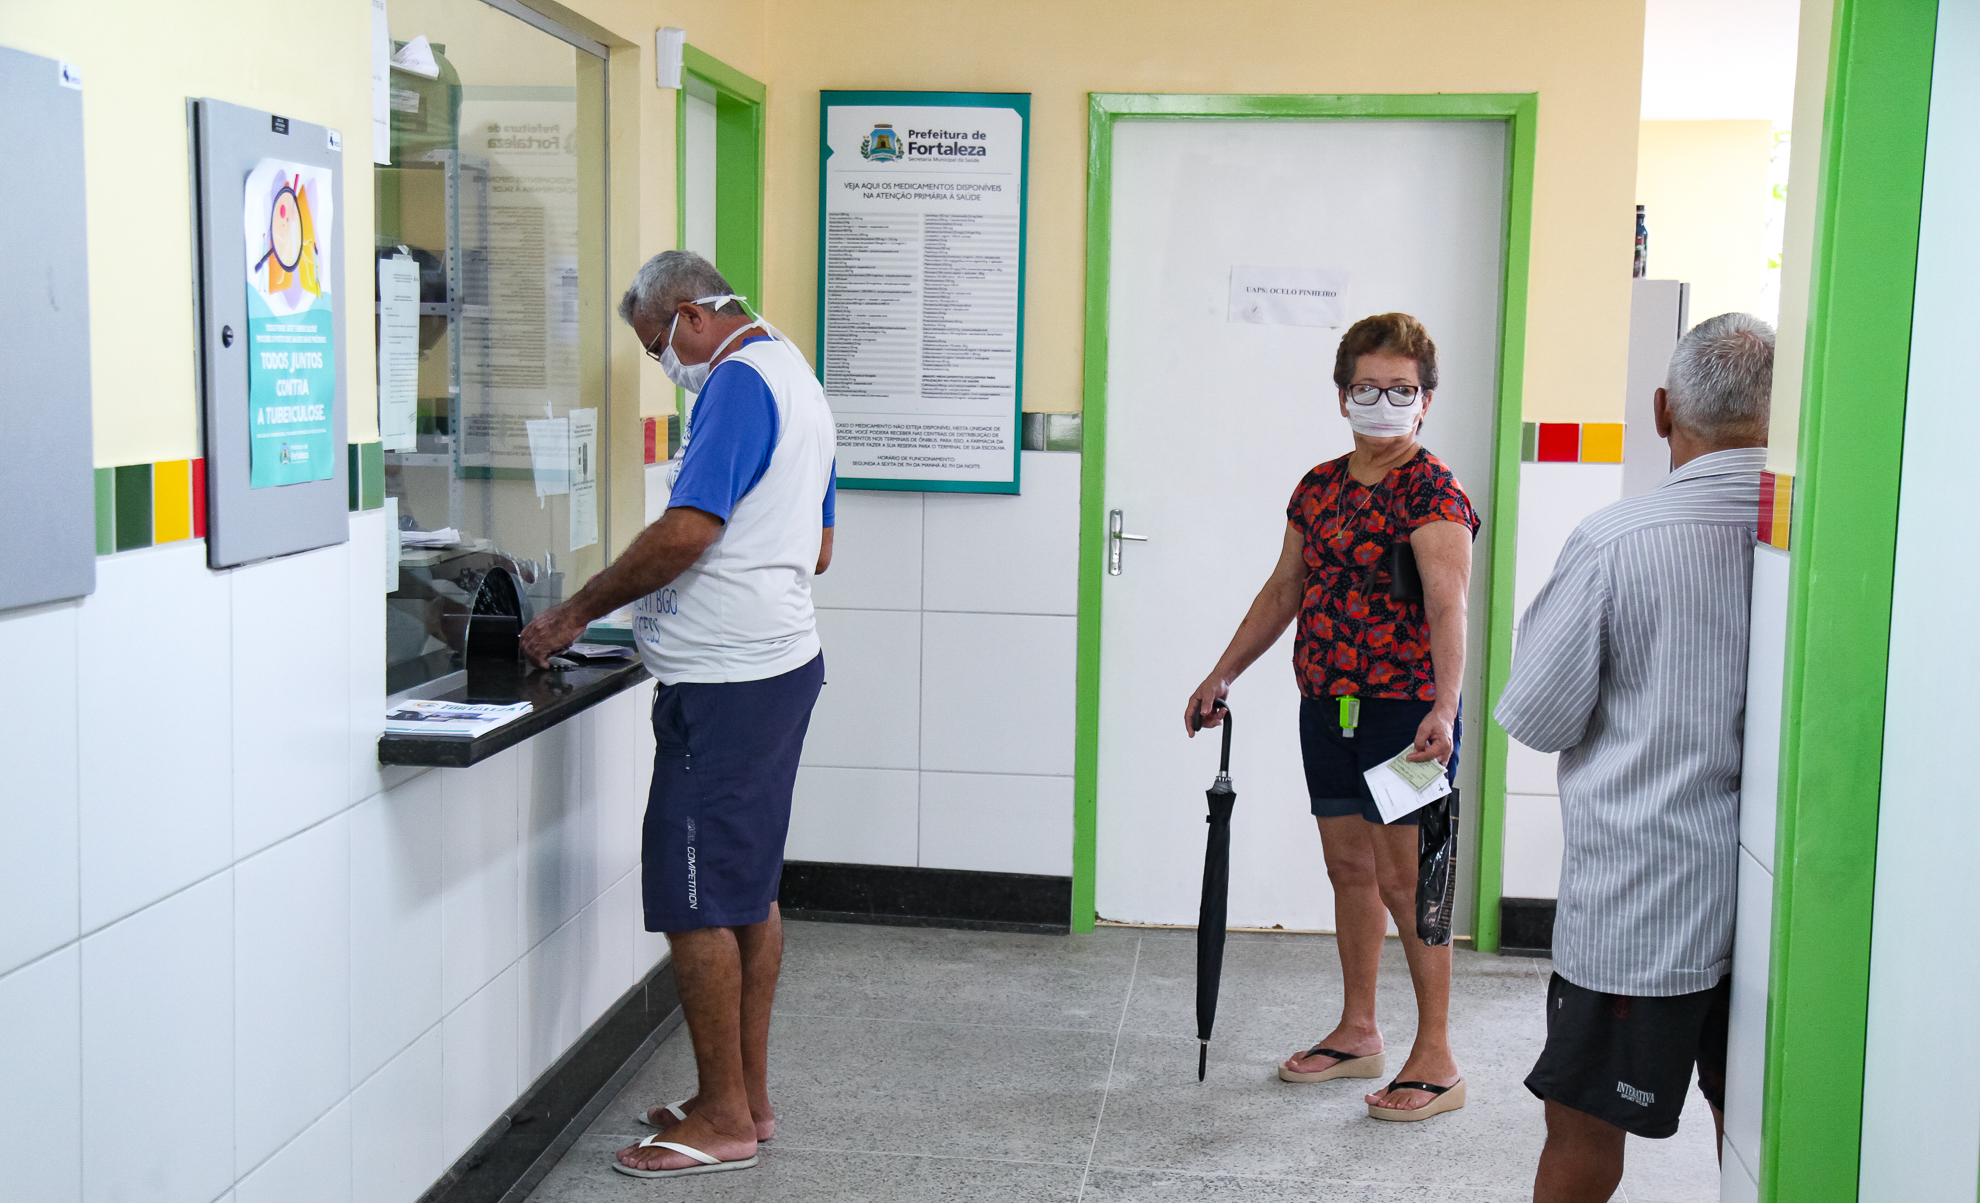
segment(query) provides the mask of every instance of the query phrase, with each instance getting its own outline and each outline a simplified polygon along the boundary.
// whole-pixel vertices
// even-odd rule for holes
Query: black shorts
[[[1643,997],[1603,994],[1574,985],[1555,973],[1550,982],[1547,1005],[1547,1044],[1524,1084],[1537,1097],[1559,1103],[1645,1138],[1666,1138],[1674,1134],[1695,1063],[1700,1092],[1713,1107],[1723,1111],[1731,987],[1730,974],[1711,989],[1669,997]]]
[[[1412,745],[1422,720],[1431,710],[1434,703],[1410,699],[1363,698],[1358,723],[1352,738],[1341,735],[1338,700],[1301,697],[1299,727],[1303,763],[1312,812],[1316,817],[1344,817],[1359,814],[1372,824],[1383,822],[1362,774],[1392,759],[1397,753]],[[1453,752],[1447,766],[1447,777],[1455,784],[1462,717],[1453,726]],[[1419,811],[1398,818],[1394,825],[1418,825]]]

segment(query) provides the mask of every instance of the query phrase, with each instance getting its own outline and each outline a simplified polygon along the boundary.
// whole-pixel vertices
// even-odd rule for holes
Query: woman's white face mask
[[[673,347],[673,338],[680,317],[677,309],[659,360],[662,370],[674,384],[691,394],[699,394],[715,364],[728,344],[750,327],[740,327],[723,340],[705,362],[689,365],[681,362]],[[732,300],[739,302],[748,310],[746,298],[731,294],[695,299],[692,304],[716,308]]]
[[[1407,407],[1398,407],[1382,402],[1370,405],[1347,404],[1348,419],[1353,433],[1373,438],[1389,438],[1412,434],[1423,413],[1424,405],[1423,397],[1420,393],[1415,403]]]

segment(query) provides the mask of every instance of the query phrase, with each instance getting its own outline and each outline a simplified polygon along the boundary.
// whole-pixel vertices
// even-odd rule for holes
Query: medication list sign
[[[821,193],[819,371],[837,422],[839,484],[845,488],[1018,493],[1029,94],[825,91],[821,95]]]

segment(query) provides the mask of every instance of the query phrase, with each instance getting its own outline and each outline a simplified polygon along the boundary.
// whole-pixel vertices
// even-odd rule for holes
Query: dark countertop
[[[637,658],[629,662],[580,667],[566,670],[535,670],[523,665],[470,665],[464,685],[438,696],[436,700],[496,704],[530,701],[534,707],[527,715],[472,739],[385,734],[378,741],[378,757],[380,764],[445,767],[467,767],[507,749],[649,679],[644,667]]]

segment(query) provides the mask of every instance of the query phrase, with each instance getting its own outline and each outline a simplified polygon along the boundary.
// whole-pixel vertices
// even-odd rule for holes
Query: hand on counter
[[[526,659],[537,668],[546,668],[548,659],[570,647],[584,633],[587,623],[569,602],[552,607],[526,626],[520,637],[521,649]]]

